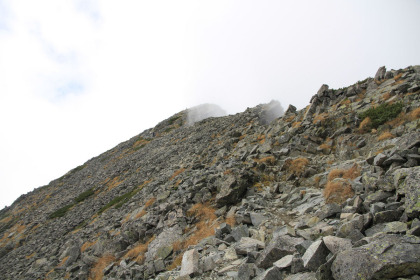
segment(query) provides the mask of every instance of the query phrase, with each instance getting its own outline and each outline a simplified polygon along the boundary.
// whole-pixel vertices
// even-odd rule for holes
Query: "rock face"
[[[391,279],[397,277],[415,275],[420,273],[420,238],[412,236],[389,235],[384,234],[376,237],[370,242],[363,246],[344,251],[338,254],[332,266],[332,272],[335,279]]]
[[[157,279],[306,279],[415,279],[420,272],[420,224],[419,220],[420,142],[420,65],[398,70],[387,70],[382,66],[375,76],[345,88],[331,90],[326,84],[313,96],[307,108],[299,111],[291,104],[283,116],[282,106],[276,101],[256,106],[236,115],[225,116],[219,107],[206,105],[183,111],[77,167],[48,184],[20,197],[9,207],[0,210],[0,279]]]

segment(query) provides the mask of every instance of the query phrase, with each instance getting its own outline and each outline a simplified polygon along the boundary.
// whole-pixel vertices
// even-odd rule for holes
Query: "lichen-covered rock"
[[[413,275],[420,273],[420,238],[412,236],[390,235],[384,234],[373,237],[373,241],[363,246],[340,252],[333,263],[331,270],[335,279],[351,280],[362,279],[389,279]]]
[[[420,190],[419,186],[420,178],[420,166],[416,166],[418,167],[408,168],[403,170],[399,172],[398,181],[398,188],[397,192],[401,194],[405,195],[405,212],[408,216],[413,218],[419,216],[420,212]]]

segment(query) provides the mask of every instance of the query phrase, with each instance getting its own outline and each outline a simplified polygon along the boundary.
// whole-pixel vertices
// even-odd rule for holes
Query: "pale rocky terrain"
[[[235,115],[208,118],[198,121],[197,113],[189,119],[187,110],[181,112],[78,167],[48,184],[20,197],[10,206],[0,211],[0,279],[244,279],[420,279],[420,66],[411,66],[404,69],[388,71],[382,66],[374,76],[343,89],[331,89],[324,84],[305,109],[297,110],[291,104],[281,117],[281,105],[275,101],[257,106]],[[212,110],[221,115],[219,108],[210,106],[204,116],[210,116]]]

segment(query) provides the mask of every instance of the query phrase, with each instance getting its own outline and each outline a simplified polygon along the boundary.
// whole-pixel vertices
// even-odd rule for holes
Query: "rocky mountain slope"
[[[274,118],[279,105],[275,102],[250,108],[239,114],[202,120],[191,125],[187,123],[189,110],[181,112],[78,167],[48,184],[20,197],[12,205],[0,211],[0,279],[289,279],[420,279],[420,129],[420,66],[411,66],[404,69],[387,71],[382,66],[374,77],[335,91],[324,84],[305,109],[297,111],[291,104],[282,117]]]

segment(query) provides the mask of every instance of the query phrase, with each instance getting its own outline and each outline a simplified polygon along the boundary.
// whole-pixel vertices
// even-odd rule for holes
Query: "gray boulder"
[[[420,238],[413,236],[390,235],[384,234],[375,236],[371,242],[363,246],[340,252],[334,261],[331,268],[334,279],[356,280],[357,279],[390,279],[412,275],[420,273]]]
[[[303,260],[304,267],[312,271],[316,271],[320,265],[321,265],[326,262],[326,258],[329,252],[327,248],[322,240],[318,240],[311,244],[311,245],[307,250],[303,256],[302,258]]]
[[[181,267],[180,276],[193,276],[198,274],[199,270],[199,254],[197,250],[195,249],[191,249],[193,250],[186,251],[183,256],[182,261]]]
[[[222,184],[219,192],[216,197],[216,203],[218,208],[228,205],[234,204],[240,201],[240,200],[245,193],[248,187],[248,183],[246,179],[242,179],[238,180],[233,176],[229,176]]]
[[[256,263],[257,266],[263,268],[267,268],[273,265],[274,262],[278,260],[287,255],[290,255],[297,251],[296,246],[305,240],[302,238],[294,238],[287,235],[283,235],[272,239],[265,249],[261,253],[261,255],[257,258]]]

